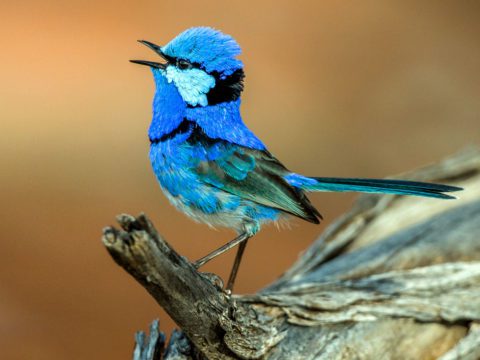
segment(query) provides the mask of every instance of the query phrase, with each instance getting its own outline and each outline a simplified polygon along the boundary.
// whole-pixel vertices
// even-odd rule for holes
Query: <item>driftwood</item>
[[[182,330],[173,332],[168,346],[155,321],[148,336],[143,333],[137,334],[134,359],[435,359],[480,359],[480,150],[470,149],[438,164],[401,176],[409,179],[443,182],[464,187],[465,191],[458,193],[462,200],[448,201],[386,195],[362,195],[351,210],[334,223],[302,256],[296,263],[273,284],[253,295],[232,295],[222,290],[222,280],[215,275],[198,272],[188,260],[176,253],[158,233],[145,215],[135,218],[128,215],[118,216],[121,230],[110,227],[104,230],[103,242],[114,260],[134,277],[170,315]]]

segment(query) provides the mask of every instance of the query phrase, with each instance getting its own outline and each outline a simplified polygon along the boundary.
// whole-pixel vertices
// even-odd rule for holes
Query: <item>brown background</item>
[[[160,316],[163,328],[170,330],[174,325],[143,289],[113,263],[100,243],[101,230],[119,212],[147,212],[171,244],[190,259],[198,258],[234,236],[227,229],[216,232],[194,223],[174,210],[160,192],[149,166],[146,131],[150,118],[153,83],[149,70],[127,63],[130,58],[155,59],[153,54],[135,42],[142,38],[163,44],[188,26],[211,25],[233,35],[243,47],[247,78],[242,111],[246,122],[289,168],[309,175],[383,177],[426,164],[480,140],[480,42],[479,2],[473,1],[216,1],[44,1],[0,2],[0,107],[1,111],[0,152],[1,169],[0,278],[0,358],[6,359],[130,359],[134,331],[146,328],[151,320]],[[320,227],[297,221],[290,231],[267,227],[250,243],[237,283],[237,292],[252,292],[264,286],[285,270],[333,219],[348,208],[355,196],[342,194],[314,194],[311,198],[327,219]],[[232,260],[233,252],[210,263],[205,269],[226,276]]]

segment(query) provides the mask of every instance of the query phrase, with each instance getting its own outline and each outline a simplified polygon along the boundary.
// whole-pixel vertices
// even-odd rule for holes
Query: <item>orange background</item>
[[[227,229],[216,232],[194,223],[174,210],[161,193],[149,165],[146,131],[150,120],[153,82],[148,69],[128,63],[129,58],[155,60],[154,54],[135,42],[140,38],[163,44],[188,26],[209,25],[233,35],[243,46],[247,77],[243,103],[244,120],[290,169],[310,175],[381,177],[401,172],[436,160],[480,139],[480,46],[480,2],[432,1],[186,1],[27,1],[2,1],[0,5],[0,100],[1,118],[0,145],[2,210],[0,228],[0,358],[6,359],[130,359],[135,330],[146,329],[151,320],[160,316],[162,328],[169,332],[174,325],[145,291],[111,260],[99,241],[102,227],[114,223],[114,216],[122,212],[150,214],[161,234],[182,254],[195,260],[233,237]],[[249,244],[237,283],[236,292],[254,292],[281,274],[333,219],[348,208],[355,196],[343,194],[315,194],[310,197],[326,219],[320,227],[297,221],[290,231],[267,227]],[[227,276],[234,252],[214,260],[204,270]]]

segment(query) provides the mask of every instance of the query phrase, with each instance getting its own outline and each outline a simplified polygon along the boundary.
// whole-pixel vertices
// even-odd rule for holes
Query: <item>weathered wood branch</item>
[[[184,258],[178,255],[160,236],[146,217],[142,215],[136,219],[128,215],[120,215],[117,219],[123,230],[118,231],[113,228],[107,228],[104,232],[104,243],[115,261],[126,270],[147,289],[147,290],[184,330],[190,340],[194,342],[201,351],[207,355],[211,352],[227,357],[232,353],[222,341],[222,332],[217,320],[230,311],[230,304],[226,296],[208,279],[200,273]]]
[[[165,352],[163,338],[154,325],[147,340],[145,335],[138,335],[134,359],[155,359],[157,355],[167,359],[388,359],[480,359],[480,257],[480,151],[471,149],[440,163],[402,176],[411,179],[453,183],[467,189],[459,195],[463,200],[447,201],[406,197],[368,195],[360,197],[352,210],[327,229],[323,235],[304,253],[297,263],[274,283],[256,294],[237,296],[223,292],[221,279],[214,275],[199,273],[187,260],[176,253],[156,231],[145,215],[135,218],[128,215],[118,216],[121,230],[110,227],[104,230],[103,242],[116,262],[140,282],[175,321],[182,331],[174,333]]]

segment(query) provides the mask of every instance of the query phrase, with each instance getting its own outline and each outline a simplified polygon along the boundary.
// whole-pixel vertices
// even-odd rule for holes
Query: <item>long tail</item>
[[[430,183],[410,181],[400,180],[374,179],[346,178],[337,178],[315,177],[307,179],[311,180],[303,183],[300,187],[308,191],[354,192],[377,193],[420,196],[444,199],[455,199],[456,197],[445,194],[446,193],[459,191],[464,189],[459,187]]]

